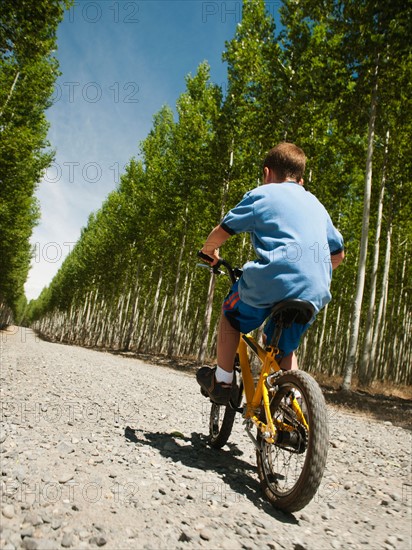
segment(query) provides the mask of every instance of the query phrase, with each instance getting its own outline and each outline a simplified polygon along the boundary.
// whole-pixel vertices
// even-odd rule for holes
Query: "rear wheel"
[[[276,507],[289,512],[295,512],[301,509],[311,501],[319,487],[326,463],[328,448],[328,430],[327,411],[323,395],[316,381],[304,371],[290,371],[278,377],[277,391],[269,404],[274,423],[278,430],[277,443],[269,443],[258,433],[257,467],[262,489],[267,499]],[[299,408],[291,404],[294,397],[299,404]],[[301,410],[304,420],[300,415]]]

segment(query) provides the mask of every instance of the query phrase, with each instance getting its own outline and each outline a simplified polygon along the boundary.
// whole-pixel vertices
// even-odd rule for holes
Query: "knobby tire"
[[[284,423],[294,427],[296,437],[294,445],[283,442],[279,443],[267,443],[259,431],[257,439],[260,446],[257,452],[257,468],[262,489],[266,497],[271,503],[275,507],[291,513],[302,509],[313,499],[320,485],[325,468],[329,443],[327,411],[323,395],[316,381],[308,374],[302,371],[289,371],[279,377],[277,383],[278,389],[271,401],[270,405],[272,417],[280,419]],[[289,405],[290,393],[295,387],[302,394],[302,403],[301,407],[309,427],[308,432]],[[280,436],[291,437],[285,431]]]
[[[234,384],[237,380],[238,395],[232,396],[230,405],[219,405],[212,402],[211,406],[209,426],[209,438],[208,442],[210,446],[216,449],[222,448],[227,442],[231,434],[236,414],[236,409],[239,405],[242,398],[243,386],[237,357],[235,361],[234,375],[235,377]]]
[[[230,436],[234,422],[236,411],[228,405],[219,405],[213,402],[212,404],[210,415],[209,438],[209,445],[214,448],[219,449],[223,447],[227,442]],[[223,416],[221,420],[220,419],[223,411]]]

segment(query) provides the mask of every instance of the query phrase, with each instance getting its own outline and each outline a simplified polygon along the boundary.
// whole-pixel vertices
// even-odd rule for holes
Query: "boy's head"
[[[306,158],[302,149],[292,143],[283,142],[280,143],[269,151],[264,161],[264,173],[271,171],[275,177],[274,182],[281,182],[289,180],[295,181],[299,183],[303,180],[303,175],[305,170]]]

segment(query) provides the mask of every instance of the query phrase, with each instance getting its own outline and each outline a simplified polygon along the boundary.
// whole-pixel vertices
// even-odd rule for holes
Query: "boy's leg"
[[[197,380],[200,385],[205,396],[213,397],[213,401],[219,404],[227,404],[232,393],[233,371],[235,357],[239,341],[240,332],[232,327],[222,311],[219,325],[217,345],[217,366],[213,368],[206,367],[201,367],[197,372]]]
[[[217,346],[217,363],[220,368],[227,372],[232,372],[237,349],[239,344],[240,332],[232,326],[222,311],[219,327]]]
[[[208,396],[217,403],[224,404],[228,402],[232,392],[233,370],[236,353],[239,342],[240,332],[246,333],[260,326],[263,322],[270,312],[270,308],[262,309],[254,308],[243,303],[240,299],[238,291],[238,283],[235,283],[232,287],[223,304],[222,312],[219,325],[217,347],[217,366],[213,368],[202,367],[197,371],[196,378],[201,387],[203,395]]]
[[[280,360],[279,365],[283,371],[298,370],[298,363],[297,358],[294,352],[292,352],[286,355]],[[300,406],[302,406],[302,395],[298,388],[293,388],[293,396],[297,399]]]
[[[294,352],[292,352],[280,359],[279,367],[280,365],[281,369],[285,371],[290,370],[298,370],[298,363],[297,358]]]

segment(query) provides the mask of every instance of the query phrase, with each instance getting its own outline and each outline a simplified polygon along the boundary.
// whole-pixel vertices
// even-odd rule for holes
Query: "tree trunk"
[[[181,293],[180,302],[180,306],[174,321],[174,329],[175,333],[174,340],[176,342],[174,350],[174,353],[179,356],[183,338],[185,337],[183,335],[184,331],[182,325],[185,306],[186,301],[184,298],[184,292],[187,296],[188,284],[188,271],[186,274]]]
[[[126,328],[128,325],[129,313],[131,296],[132,294],[132,289],[129,288],[129,290],[127,294],[127,298],[126,302],[124,319],[120,328],[120,332],[119,343],[120,349],[125,349]],[[125,293],[127,289],[127,284],[125,287]]]
[[[392,224],[390,222],[387,233],[387,243],[385,255],[384,271],[381,285],[382,289],[377,312],[373,334],[370,356],[371,373],[371,377],[375,377],[376,370],[375,365],[375,360],[377,356],[378,343],[384,333],[382,329],[383,326],[384,314],[387,302],[389,272],[391,253],[391,246]]]
[[[148,348],[151,349],[154,343],[155,337],[154,339],[155,333],[155,326],[158,313],[159,305],[159,299],[160,291],[162,283],[162,269],[160,272],[156,290],[154,300],[151,318],[149,324]]]
[[[186,354],[188,349],[190,349],[190,334],[191,328],[193,321],[192,315],[192,311],[189,312],[189,305],[191,301],[192,289],[193,276],[193,272],[192,272],[186,283],[187,287],[186,293],[185,304],[182,313],[183,323],[184,329],[182,337],[180,338],[178,351],[179,355]]]
[[[373,321],[375,308],[376,296],[377,278],[379,262],[380,242],[384,199],[386,180],[386,171],[388,159],[389,135],[388,129],[386,136],[384,159],[379,197],[375,237],[373,262],[370,281],[370,293],[369,306],[366,324],[363,351],[360,365],[359,378],[361,383],[367,385],[370,381],[369,365],[370,359],[373,335]]]
[[[368,140],[364,195],[363,220],[359,261],[356,288],[352,318],[350,336],[349,348],[345,366],[342,386],[342,390],[349,391],[351,385],[352,375],[356,360],[361,312],[364,291],[369,229],[372,176],[373,143],[374,141],[377,104],[378,76],[378,62],[375,67],[375,81],[372,93],[368,132]]]
[[[179,287],[181,268],[181,264],[183,256],[183,252],[185,247],[186,235],[184,231],[183,235],[182,240],[180,247],[176,276],[175,283],[174,295],[172,300],[172,304],[171,313],[176,316],[178,306],[179,298]],[[173,353],[175,340],[176,330],[176,324],[172,321],[171,329],[169,339],[167,355],[170,357]]]
[[[164,339],[166,331],[164,331],[163,319],[164,319],[167,306],[168,298],[168,293],[169,287],[167,284],[164,294],[164,298],[160,310],[160,312],[157,318],[157,322],[155,326],[155,330],[157,337],[155,343],[155,349],[158,353],[161,349],[163,344],[162,340]]]
[[[135,282],[133,286],[132,297],[133,295],[133,305],[131,314],[130,319],[128,325],[127,331],[125,334],[123,348],[126,352],[129,348],[132,340],[132,335],[134,331],[135,318],[138,306],[139,300],[138,291],[140,270],[141,264],[141,258],[139,258],[137,269],[136,268]]]
[[[211,273],[210,278],[207,297],[206,307],[205,311],[201,341],[199,348],[198,359],[199,362],[203,362],[205,358],[208,345],[212,312],[215,287],[215,277],[213,273]],[[220,217],[222,219],[225,211],[228,192],[229,190],[229,186],[234,159],[234,141],[232,141],[229,159],[229,166],[227,176],[223,182],[222,197]]]
[[[316,348],[316,358],[314,366],[315,373],[318,370],[317,365],[319,364],[322,354],[322,350],[326,325],[328,308],[328,304],[324,307],[323,313],[323,317],[319,341]]]

